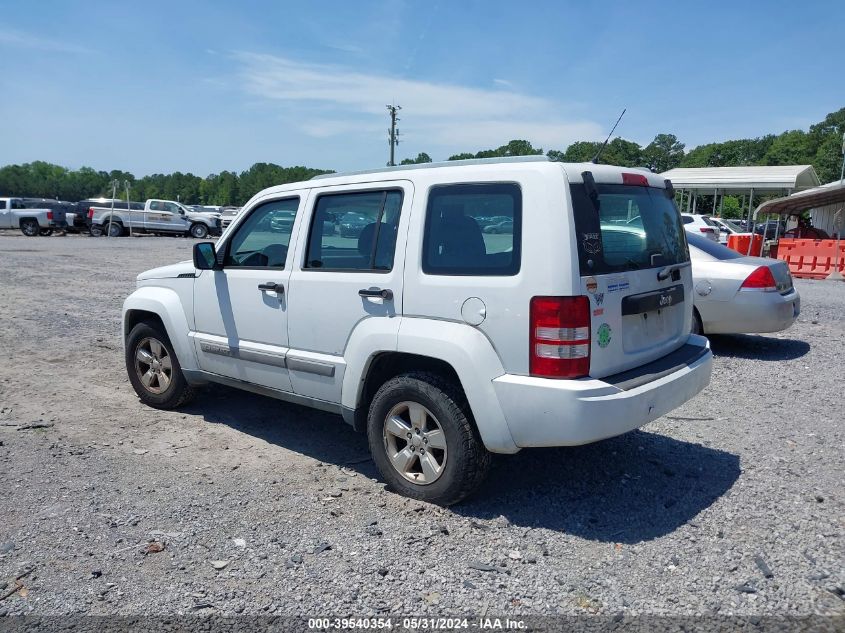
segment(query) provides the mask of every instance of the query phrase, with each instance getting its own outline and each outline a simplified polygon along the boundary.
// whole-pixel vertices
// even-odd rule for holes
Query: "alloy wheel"
[[[161,394],[167,390],[173,380],[173,369],[171,357],[167,349],[159,340],[150,337],[142,339],[135,349],[135,367],[139,380],[146,390],[153,394]]]
[[[383,428],[384,445],[391,465],[405,479],[418,485],[428,485],[440,478],[444,471],[447,459],[447,448],[446,439],[442,426],[431,411],[417,402],[403,401],[394,406],[386,416]]]

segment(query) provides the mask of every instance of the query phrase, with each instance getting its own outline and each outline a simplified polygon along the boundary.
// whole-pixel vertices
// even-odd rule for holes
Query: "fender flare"
[[[367,372],[374,358],[380,353],[393,351],[429,357],[446,362],[454,369],[460,380],[481,437],[488,450],[499,453],[514,453],[518,451],[497,398],[492,380],[505,373],[496,351],[481,331],[467,324],[438,320],[408,317],[386,320],[390,327],[384,328],[385,319],[367,319],[359,324],[350,339],[345,352],[346,368],[343,381],[342,404],[345,409],[355,409],[360,400]]]
[[[167,334],[173,346],[182,369],[189,371],[199,369],[195,350],[188,335],[190,331],[184,309],[176,292],[172,289],[159,287],[140,287],[124,301],[122,322],[122,340],[124,344],[127,333],[127,314],[134,310],[149,312],[157,315],[163,323]]]

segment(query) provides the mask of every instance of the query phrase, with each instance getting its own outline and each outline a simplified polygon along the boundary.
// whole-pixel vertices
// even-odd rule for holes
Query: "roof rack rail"
[[[547,156],[540,155],[500,157],[446,161],[403,165],[372,169],[314,175],[311,180],[339,177],[398,171],[403,171],[427,168],[440,168],[502,163],[543,162],[553,162]]]

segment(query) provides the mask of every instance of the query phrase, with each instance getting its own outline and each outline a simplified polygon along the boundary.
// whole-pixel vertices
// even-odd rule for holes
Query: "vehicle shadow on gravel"
[[[630,543],[653,539],[671,532],[690,521],[730,489],[740,475],[739,456],[655,433],[637,431],[588,446],[546,449],[529,449],[512,456],[497,456],[489,479],[472,498],[450,509],[458,515],[480,520],[481,529],[503,516],[512,524],[527,528],[544,528],[596,541]],[[207,391],[186,412],[202,415],[208,423],[225,424],[235,430],[326,463],[343,466],[368,477],[379,477],[368,451],[365,435],[357,433],[334,415],[223,387]]]
[[[356,432],[342,420],[340,416],[215,384],[214,389],[205,389],[193,404],[183,409],[187,413],[201,415],[207,423],[224,424],[237,431],[323,462],[345,466],[369,477],[378,477],[376,469],[370,459],[366,436]]]
[[[804,341],[793,339],[784,339],[759,335],[713,335],[709,338],[714,355],[721,356],[754,360],[773,361],[794,360],[807,354],[810,350],[810,345]]]
[[[454,509],[459,514],[481,518],[505,517],[510,523],[528,528],[544,528],[602,542],[635,543],[660,537],[691,521],[731,488],[740,475],[739,457],[734,454],[654,433],[635,431],[624,435],[587,446],[524,450],[516,455],[499,457],[488,481],[476,496]]]

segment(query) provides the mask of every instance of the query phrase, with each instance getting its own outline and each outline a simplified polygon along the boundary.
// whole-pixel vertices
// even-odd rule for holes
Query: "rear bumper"
[[[778,332],[789,328],[800,315],[800,295],[794,288],[788,295],[781,295],[776,292],[764,292],[740,291],[731,301],[721,301],[703,302],[699,309],[706,334],[765,333]]]
[[[690,360],[668,367],[664,358],[633,371],[603,379],[558,380],[511,375],[505,375],[493,380],[494,388],[514,441],[519,448],[580,445],[619,435],[635,429],[673,410],[695,396],[710,383],[712,356],[707,338],[692,335],[687,344],[678,351],[679,357],[685,355]]]

